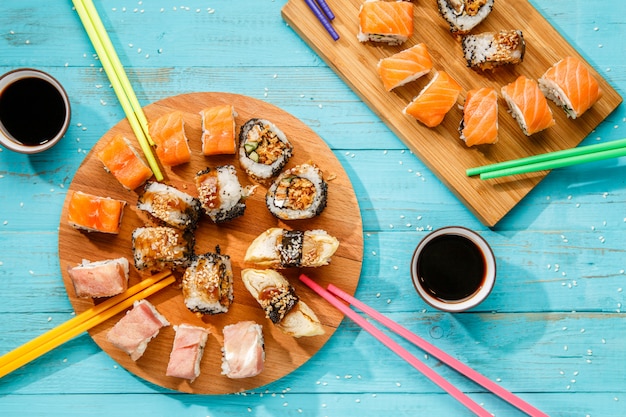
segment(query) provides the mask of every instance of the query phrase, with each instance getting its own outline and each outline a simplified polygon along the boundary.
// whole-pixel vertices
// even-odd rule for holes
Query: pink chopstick
[[[483,417],[492,417],[492,414],[487,411],[477,403],[449,382],[408,352],[389,337],[339,300],[325,289],[305,275],[301,273],[300,280],[325,299],[331,304],[351,319],[399,356],[422,373],[437,385],[448,393],[477,415]]]
[[[414,344],[429,354],[485,388],[525,413],[531,416],[544,417],[549,416],[476,371],[410,331],[332,284],[329,284],[327,288],[330,293],[342,299],[365,313],[407,340]]]

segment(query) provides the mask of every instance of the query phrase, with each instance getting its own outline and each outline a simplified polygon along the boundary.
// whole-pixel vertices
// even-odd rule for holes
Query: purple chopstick
[[[325,0],[317,0],[317,3],[324,13],[329,20],[333,20],[335,17],[334,13],[332,11]]]
[[[335,41],[339,39],[339,35],[332,26],[330,21],[318,5],[315,0],[304,0],[309,7],[317,18],[322,24],[327,31]]]

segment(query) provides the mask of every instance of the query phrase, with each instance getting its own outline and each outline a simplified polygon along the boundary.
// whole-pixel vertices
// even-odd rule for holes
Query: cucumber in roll
[[[312,218],[320,214],[326,208],[328,188],[327,183],[324,181],[321,170],[314,165],[302,164],[287,170],[280,174],[267,191],[266,198],[266,204],[270,212],[276,217],[282,220],[288,220],[307,219]]]

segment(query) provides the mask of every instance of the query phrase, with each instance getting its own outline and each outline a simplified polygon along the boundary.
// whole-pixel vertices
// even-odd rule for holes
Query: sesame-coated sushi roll
[[[196,228],[201,212],[201,208],[199,200],[173,187],[157,182],[148,182],[145,187],[143,194],[139,197],[137,207],[142,210],[148,213],[160,223],[180,229],[187,229],[191,230]]]
[[[483,70],[492,70],[498,67],[506,65],[514,65],[522,62],[525,52],[525,42],[521,30],[507,30],[498,32],[487,32],[475,35],[471,34],[465,36],[462,41],[462,46],[464,54],[468,67]]]
[[[141,227],[134,230],[132,234],[132,243],[133,255],[135,267],[139,270],[161,271],[167,268],[186,267],[189,263],[193,248],[194,240],[193,235],[175,228],[163,226],[157,227]]]
[[[207,253],[196,257],[185,271],[182,281],[182,288],[185,305],[190,311],[205,314],[214,314],[227,312],[233,300],[233,273],[229,256],[216,253]]]
[[[240,163],[248,175],[259,180],[264,180],[276,176],[283,168],[288,161],[292,154],[293,146],[283,132],[276,126],[268,120],[254,118],[249,120],[241,127],[239,139],[240,143],[239,154]]]
[[[288,220],[307,219],[312,218],[320,214],[326,206],[327,202],[328,185],[323,178],[321,170],[315,166],[307,164],[303,164],[294,167],[283,172],[274,182],[267,191],[266,198],[266,204],[270,212],[276,217],[282,220]]]
[[[439,12],[449,25],[451,33],[460,34],[464,34],[469,32],[486,18],[492,11],[494,4],[494,0],[437,0]]]
[[[197,173],[195,179],[196,185],[198,192],[198,198],[204,211],[215,223],[219,223],[230,220],[243,215],[245,208],[245,199],[252,194],[254,187],[242,187],[239,182],[235,168],[231,165],[215,167],[214,169],[208,168]]]

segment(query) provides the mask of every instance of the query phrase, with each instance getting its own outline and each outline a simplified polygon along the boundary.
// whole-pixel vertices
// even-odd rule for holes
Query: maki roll
[[[451,33],[462,34],[469,32],[486,18],[492,11],[494,4],[494,0],[437,0],[438,7],[440,15],[444,18],[449,25]]]
[[[185,305],[190,311],[205,314],[214,314],[227,312],[233,300],[233,275],[230,258],[228,256],[217,253],[206,253],[195,258],[185,272],[182,279],[182,289]]]
[[[67,221],[70,226],[76,229],[91,232],[97,232],[113,234],[118,234],[120,230],[124,207],[126,206],[126,202],[121,200],[93,195],[79,191],[75,191],[71,195],[67,212]]]
[[[529,136],[546,129],[555,125],[555,121],[547,100],[540,89],[537,82],[521,74],[515,81],[506,85],[501,88],[501,93],[513,117],[517,122],[525,135]]]
[[[110,172],[120,183],[126,190],[133,190],[144,184],[153,174],[150,168],[131,144],[129,140],[122,135],[116,135],[96,154],[103,164],[106,171]]]
[[[522,62],[525,52],[525,43],[522,31],[518,30],[507,30],[498,32],[487,32],[474,35],[470,34],[465,36],[462,41],[462,46],[464,54],[468,67],[483,70],[492,70],[501,66],[518,64]]]
[[[182,111],[174,111],[163,115],[150,124],[149,130],[156,147],[156,154],[162,164],[170,167],[189,162],[191,159],[191,152],[185,130],[185,124]]]
[[[321,170],[313,165],[303,164],[294,167],[283,172],[274,182],[267,191],[266,198],[266,204],[270,212],[276,217],[282,220],[308,219],[317,216],[323,211],[326,206],[327,202],[328,185],[323,178]]]
[[[308,231],[288,230],[280,228],[270,228],[257,237],[249,246],[244,257],[244,261],[265,267],[275,268],[304,267],[318,267],[328,264],[339,245],[339,241],[324,230],[314,230]]]
[[[245,208],[245,199],[252,194],[254,187],[242,187],[239,182],[235,168],[231,165],[215,167],[214,169],[208,168],[197,173],[195,180],[201,206],[206,214],[210,217],[213,222],[218,223],[227,221],[243,215]]]
[[[143,194],[139,197],[137,207],[142,210],[148,213],[160,223],[180,229],[195,229],[197,225],[201,212],[201,208],[199,200],[173,187],[157,182],[148,182],[145,187]]]
[[[240,145],[239,152],[239,157],[240,163],[248,175],[259,180],[264,180],[276,176],[283,168],[288,161],[292,154],[293,146],[283,132],[276,126],[268,120],[255,118],[247,121],[241,128],[239,138]]]
[[[194,240],[193,235],[172,227],[162,226],[156,227],[141,227],[134,230],[132,234],[132,248],[135,267],[139,270],[154,270],[159,271],[168,268],[185,267],[188,265],[193,249]]]
[[[361,42],[382,42],[391,45],[398,45],[403,43],[413,35],[413,3],[404,1],[387,1],[367,0],[361,6],[359,12],[359,31],[356,38]]]

